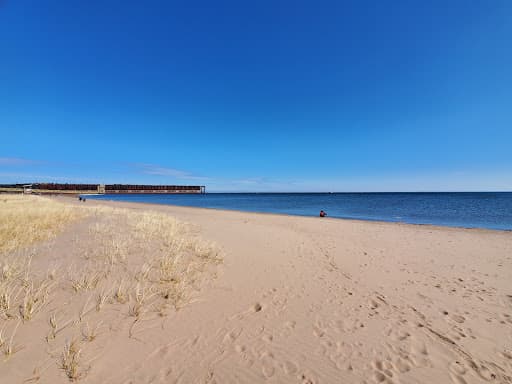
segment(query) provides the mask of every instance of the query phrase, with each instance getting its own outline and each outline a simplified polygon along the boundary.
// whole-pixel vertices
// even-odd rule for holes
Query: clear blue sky
[[[210,191],[313,191],[512,190],[512,0],[356,1],[48,1],[0,0],[0,183],[36,181],[205,184]]]

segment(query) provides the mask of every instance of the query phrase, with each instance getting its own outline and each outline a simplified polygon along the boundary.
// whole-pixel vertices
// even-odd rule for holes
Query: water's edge
[[[211,194],[191,196],[161,195],[88,195],[89,199],[165,205],[268,214],[274,214],[305,217],[318,217],[318,207],[325,207],[329,218],[336,219],[369,221],[470,229],[481,229],[506,232],[512,231],[512,193],[500,192],[498,198],[492,198],[498,193],[477,193],[477,198],[467,199],[467,193],[440,193],[420,194],[422,199],[418,200],[417,193],[413,202],[403,198],[413,194],[397,193],[386,193],[387,204],[395,204],[394,210],[387,209],[379,199],[383,194],[220,194]],[[344,209],[359,209],[361,213],[352,215],[341,212],[340,206]],[[345,198],[340,201],[340,197],[350,196],[353,201]],[[397,212],[405,214],[398,217]],[[434,206],[432,213],[428,210]],[[388,214],[393,211],[394,217]],[[333,199],[332,195],[339,195]],[[366,211],[373,214],[366,215]],[[436,209],[436,205],[442,205]]]

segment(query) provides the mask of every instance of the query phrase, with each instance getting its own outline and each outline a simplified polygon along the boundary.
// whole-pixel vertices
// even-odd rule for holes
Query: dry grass
[[[15,336],[31,328],[34,318],[38,316],[48,319],[40,337],[29,344],[30,348],[48,348],[48,342],[69,339],[60,354],[53,356],[70,381],[80,380],[87,371],[81,368],[82,355],[89,347],[89,343],[103,337],[99,331],[100,325],[110,332],[116,329],[129,329],[128,336],[132,337],[135,325],[144,324],[143,320],[157,319],[190,303],[213,268],[223,261],[215,245],[202,241],[191,227],[163,213],[66,204],[35,196],[1,196],[0,201],[0,347],[7,358],[19,350],[14,344]],[[85,218],[82,231],[75,235],[65,254],[52,258],[52,248],[46,249],[43,257],[38,242],[54,238],[71,223]],[[35,270],[33,265],[51,265],[49,270]],[[139,338],[145,328],[136,331]],[[39,378],[42,373],[38,371],[33,377]],[[123,320],[128,324],[123,328]]]
[[[105,272],[100,269],[98,266],[97,269],[85,268],[87,269],[82,268],[80,272],[76,271],[72,273],[70,277],[71,285],[75,292],[86,291],[94,290],[98,285],[101,279],[105,278]]]
[[[100,321],[94,327],[90,327],[89,323],[88,322],[83,326],[81,330],[82,336],[82,340],[87,342],[91,342],[94,341],[97,337],[99,333],[98,331],[101,325],[102,325],[102,321]]]
[[[4,355],[6,359],[13,355],[15,353],[20,349],[19,347],[15,346],[14,342],[14,338],[20,324],[19,320],[12,332],[8,342],[7,341],[2,339],[2,335],[0,333],[0,343],[2,344],[3,350]]]
[[[65,344],[61,359],[61,368],[65,373],[68,378],[72,381],[76,381],[82,377],[84,373],[79,371],[79,366],[81,358],[81,350],[78,341],[74,340]]]
[[[97,294],[96,299],[96,304],[95,308],[97,312],[100,312],[105,305],[105,304],[110,302],[112,298],[111,295],[110,291],[106,291],[102,290]]]
[[[128,290],[126,287],[123,279],[121,279],[117,285],[117,287],[114,292],[114,297],[117,302],[121,304],[124,304],[129,301],[129,295]]]
[[[31,280],[26,283],[25,290],[25,294],[23,300],[19,306],[19,312],[22,320],[27,321],[31,320],[37,313],[39,313],[46,303],[50,294],[51,289],[54,287],[54,282],[48,279],[44,279],[38,284]]]
[[[42,240],[46,240],[54,237],[71,222],[76,220],[84,216],[85,212],[84,210],[62,204],[49,199],[37,196],[15,195],[2,195],[0,199],[0,254],[13,251]]]
[[[51,290],[55,285],[56,271],[49,271],[45,276],[39,277],[32,271],[31,266],[33,255],[28,247],[38,242],[53,238],[71,222],[78,220],[86,215],[86,211],[37,196],[9,195],[4,195],[0,199],[0,319],[20,318],[24,321],[29,321],[44,307]]]
[[[55,314],[52,314],[49,319],[49,324],[51,328],[51,329],[46,338],[47,341],[54,340],[56,337],[58,329],[57,330],[58,326],[57,319]]]

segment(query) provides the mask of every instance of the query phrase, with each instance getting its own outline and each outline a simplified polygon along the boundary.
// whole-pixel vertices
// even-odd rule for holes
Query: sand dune
[[[115,207],[137,215],[152,212],[177,218],[184,226],[180,235],[211,246],[216,243],[224,263],[210,262],[182,288],[186,298],[179,307],[171,305],[160,314],[156,307],[167,302],[160,297],[153,302],[148,298],[139,317],[136,313],[137,284],[132,285],[124,303],[106,300],[100,312],[95,309],[101,284],[123,275],[123,267],[135,280],[149,254],[162,250],[140,246],[140,238],[132,235],[122,222],[108,223],[108,216],[100,216],[127,242],[123,261],[112,277],[101,279],[96,288],[75,290],[66,282],[76,269],[57,270],[56,275],[62,275],[52,300],[30,321],[22,321],[16,330],[15,341],[20,349],[0,363],[0,382],[15,383],[28,379],[39,383],[65,383],[71,380],[62,363],[67,350],[69,359],[80,348],[77,380],[86,383],[452,383],[512,382],[512,233],[504,232],[272,215],[126,203],[95,202],[88,200],[86,206]],[[97,271],[83,256],[87,249],[100,249],[105,226],[91,232],[91,217],[70,225],[56,237],[33,247],[32,268],[43,271],[54,265],[81,266],[81,270]],[[45,340],[51,332],[51,315],[67,326],[50,340]],[[8,339],[20,319],[4,318],[0,322]],[[147,296],[153,295],[158,284],[147,284]]]

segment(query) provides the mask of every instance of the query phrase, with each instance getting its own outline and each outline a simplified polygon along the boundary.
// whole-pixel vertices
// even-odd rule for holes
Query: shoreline
[[[235,209],[229,209],[202,207],[147,202],[138,202],[118,200],[102,199],[96,199],[93,197],[89,201],[100,202],[137,204],[151,206],[166,206],[190,209],[209,210],[224,212],[233,212],[253,214],[270,215],[305,218],[328,220],[338,220],[352,222],[370,223],[389,224],[413,226],[444,229],[453,229],[488,232],[498,232],[511,233],[512,229],[499,229],[480,227],[469,227],[450,225],[444,225],[424,223],[411,223],[403,221],[390,221],[375,219],[363,219],[343,217],[335,217],[329,216],[321,218],[316,216],[295,214],[253,211],[247,211]],[[51,198],[60,197],[72,197],[76,198],[76,196],[46,196]]]
[[[483,381],[512,382],[512,291],[510,286],[512,237],[508,232],[271,214],[116,201],[89,200],[85,203],[60,195],[44,202],[59,205],[53,212],[91,212],[87,218],[68,224],[52,241],[33,245],[27,255],[33,276],[48,279],[48,268],[54,268],[48,284],[57,284],[47,305],[17,329],[17,320],[9,316],[1,326],[8,338],[15,333],[15,346],[23,346],[0,366],[0,375],[10,382],[25,382],[43,365],[42,381],[63,384],[70,381],[61,367],[58,352],[49,363],[48,349],[65,352],[68,341],[75,340],[84,356],[78,367],[81,383],[160,382],[268,383],[417,383],[446,382],[476,384]],[[191,251],[197,255],[193,264],[184,264],[177,274],[162,276],[175,270],[168,256],[184,263]],[[190,299],[182,305],[169,306],[168,296],[179,301],[183,292]],[[164,241],[153,246],[150,238],[162,235]],[[180,289],[170,296],[162,288]],[[52,321],[58,324],[52,332]],[[17,205],[25,210],[30,205]],[[187,243],[179,239],[186,235]]]

